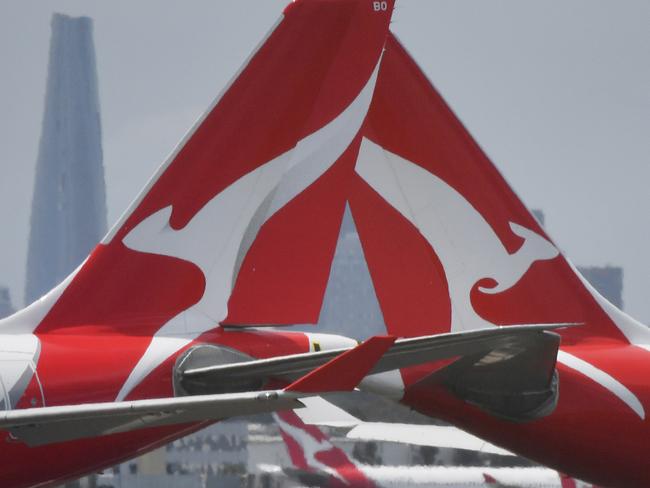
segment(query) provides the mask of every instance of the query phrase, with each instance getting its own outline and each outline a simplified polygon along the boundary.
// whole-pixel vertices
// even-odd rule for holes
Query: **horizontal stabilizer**
[[[338,354],[330,361],[296,381],[283,390],[256,391],[193,396],[183,397],[33,408],[3,411],[0,415],[0,430],[8,430],[16,438],[30,445],[34,446],[130,431],[138,429],[205,421],[214,421],[230,417],[278,411],[303,407],[300,398],[336,391],[353,390],[396,339],[389,336],[377,336],[356,347]]]
[[[374,374],[439,360],[457,357],[467,357],[491,353],[496,361],[501,361],[518,354],[537,341],[540,336],[556,329],[571,326],[575,324],[545,324],[543,325],[515,325],[511,326],[396,340],[371,370],[369,374]],[[278,378],[292,381],[306,374],[349,349],[339,349],[278,357],[227,364],[221,364],[182,370],[178,372],[183,389],[192,394],[200,394],[212,391],[215,385],[231,382],[242,382],[250,380]]]

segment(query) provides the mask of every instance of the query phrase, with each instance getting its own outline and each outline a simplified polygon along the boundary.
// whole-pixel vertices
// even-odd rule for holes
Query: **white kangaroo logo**
[[[493,288],[479,287],[480,292],[494,294],[508,290],[517,284],[536,261],[555,259],[560,254],[556,247],[543,237],[520,225],[510,222],[510,228],[517,235],[524,239],[524,243],[514,254],[510,254],[494,231],[479,212],[458,192],[441,179],[419,166],[384,149],[365,138],[362,143],[355,171],[386,200],[416,227],[436,252],[444,269],[449,289],[452,316],[451,331],[467,330],[492,327],[496,325],[484,319],[475,311],[471,302],[471,291],[480,280],[488,278],[497,282]],[[610,375],[588,363],[564,351],[558,351],[558,362],[578,371],[610,391],[625,403],[641,418],[645,418],[644,408],[636,396],[627,388]]]
[[[357,134],[366,116],[373,94],[381,58],[368,81],[355,100],[337,117],[319,130],[299,141],[294,148],[245,175],[218,194],[201,209],[183,229],[175,230],[168,225],[173,207],[164,208],[142,220],[122,241],[131,250],[175,257],[193,263],[203,272],[206,284],[203,296],[196,304],[172,318],[155,334],[150,345],[119,392],[117,399],[121,400],[149,373],[158,365],[204,332],[213,328],[227,316],[227,303],[243,259],[263,224],[279,210],[315,181],[338,160]]]
[[[524,239],[523,245],[514,254],[510,254],[494,231],[479,212],[458,192],[441,179],[417,165],[386,150],[364,137],[355,171],[388,202],[415,226],[429,243],[439,258],[445,271],[451,303],[451,331],[455,331],[491,327],[495,325],[477,314],[471,303],[471,291],[480,280],[488,278],[497,282],[493,288],[478,287],[484,293],[496,294],[509,289],[518,283],[535,261],[554,259],[559,253],[555,246],[543,237],[520,225],[511,222],[510,226],[513,232]]]
[[[274,413],[273,416],[279,427],[285,434],[294,439],[297,444],[301,447],[306,462],[309,467],[325,472],[338,479],[347,485],[348,483],[338,471],[330,466],[323,463],[316,458],[317,454],[329,451],[336,448],[325,438],[320,440],[315,438],[308,432],[298,427],[293,425],[281,418],[278,414]]]

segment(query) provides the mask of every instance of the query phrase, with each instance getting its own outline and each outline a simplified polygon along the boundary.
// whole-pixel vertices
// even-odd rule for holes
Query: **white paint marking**
[[[364,138],[355,171],[390,204],[417,228],[430,245],[442,263],[448,284],[452,311],[451,331],[472,330],[496,326],[476,313],[471,302],[471,292],[480,280],[491,279],[497,284],[492,287],[478,287],[482,293],[491,294],[500,293],[514,287],[536,261],[553,259],[560,254],[554,245],[543,237],[516,223],[509,223],[512,232],[523,239],[523,244],[515,253],[510,254],[492,228],[478,210],[471,205],[461,194],[436,175]]]
[[[587,362],[575,356],[564,351],[560,350],[558,353],[558,361],[566,366],[579,372],[600,385],[612,393],[622,401],[638,415],[643,421],[645,418],[645,411],[643,406],[635,394],[613,377]]]

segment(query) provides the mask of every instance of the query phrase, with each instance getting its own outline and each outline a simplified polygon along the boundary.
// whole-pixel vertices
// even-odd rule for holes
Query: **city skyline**
[[[31,302],[39,298],[63,280],[82,262],[106,232],[106,203],[102,151],[102,142],[92,21],[89,17],[71,17],[56,13],[52,18],[52,32],[45,107],[34,188],[30,226],[29,251],[26,270],[25,301]]]

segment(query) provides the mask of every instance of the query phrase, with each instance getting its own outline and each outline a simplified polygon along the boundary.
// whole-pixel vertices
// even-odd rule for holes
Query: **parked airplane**
[[[389,35],[373,100],[366,122],[355,171],[361,180],[350,194],[350,205],[389,332],[401,335],[497,328],[511,324],[550,322],[568,322],[580,325],[557,331],[562,339],[553,380],[546,391],[529,387],[539,368],[521,358],[492,367],[493,355],[464,359],[432,373],[430,366],[402,370],[403,402],[421,412],[445,420],[505,448],[563,472],[605,486],[650,486],[650,471],[645,468],[645,451],[650,435],[646,414],[650,401],[650,385],[643,371],[650,365],[650,331],[602,298],[564,257],[467,132],[395,37]],[[504,376],[498,381],[496,371],[501,370]]]
[[[302,396],[353,387],[368,370],[372,373],[359,386],[397,398],[423,412],[439,416],[540,462],[609,485],[650,486],[650,473],[643,469],[648,430],[644,412],[650,393],[641,369],[647,362],[648,331],[610,306],[582,281],[496,171],[388,29],[394,1],[346,0],[300,0],[293,2],[232,83],[185,138],[114,227],[80,267],[58,287],[26,309],[0,322],[0,398],[5,409],[0,416],[5,441],[0,448],[0,475],[3,487],[44,486],[113,465],[226,416],[298,407]],[[368,356],[363,368],[344,355],[357,342],[341,336],[259,329],[263,327],[317,322],[342,216],[346,204],[351,209],[386,324],[383,334],[399,337],[382,356],[387,339],[377,338],[352,351],[352,358]]]
[[[268,278],[268,268],[255,264],[265,246],[272,246],[279,224],[283,238],[296,232],[312,239],[310,260],[271,276],[275,287],[291,282],[293,292],[300,291],[304,297],[281,294],[284,304],[268,323],[280,323],[296,315],[309,322],[315,310],[312,297],[322,286],[337,220],[334,212],[319,213],[319,194],[330,194],[331,178],[340,178],[342,165],[350,169],[359,133],[371,103],[394,2],[370,2],[366,0],[305,0],[291,3],[280,20],[221,97],[212,106],[87,260],[57,288],[22,311],[0,322],[0,428],[5,442],[0,443],[0,483],[4,488],[52,485],[120,462],[222,418],[247,413],[299,407],[299,398],[321,392],[353,388],[368,372],[388,371],[438,358],[452,358],[513,343],[525,348],[551,326],[525,326],[511,330],[402,339],[376,337],[344,355],[357,342],[343,337],[315,333],[251,330],[224,326],[256,309],[257,286]],[[240,380],[236,374],[207,386],[184,371],[254,359],[271,362],[256,370],[266,377]],[[296,213],[313,224],[303,231],[292,222]],[[282,371],[275,375],[272,358],[280,356]],[[550,365],[556,349],[547,350]],[[305,189],[321,189],[309,197]]]
[[[363,488],[397,487],[401,488],[420,487],[433,487],[462,488],[470,486],[522,488],[530,487],[543,488],[591,488],[592,486],[546,468],[527,468],[523,467],[503,468],[478,467],[412,466],[381,466],[365,465],[355,462],[340,448],[334,445],[318,427],[306,424],[292,411],[283,411],[272,414],[278,425],[292,463],[289,467],[264,466],[265,471],[279,476],[284,475],[299,482],[304,486],[328,488],[356,487]],[[426,435],[428,426],[419,426],[422,430],[422,435]],[[444,445],[444,439],[431,439],[433,445],[440,440]]]

